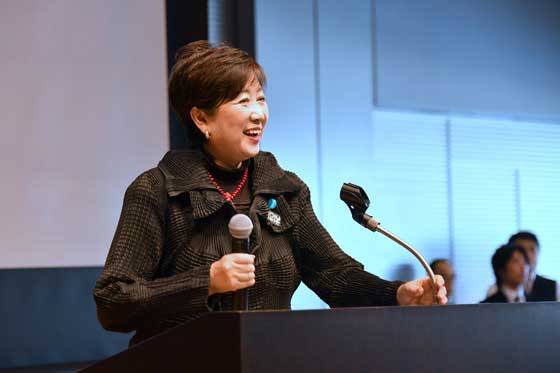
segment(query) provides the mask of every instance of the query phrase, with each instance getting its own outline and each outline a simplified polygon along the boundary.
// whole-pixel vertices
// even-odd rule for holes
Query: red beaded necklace
[[[232,193],[226,192],[223,189],[217,182],[209,170],[208,171],[208,175],[210,180],[224,198],[227,201],[233,204],[233,201],[238,194],[239,194],[246,182],[248,178],[248,167],[247,167],[244,172],[242,177],[239,183]]]

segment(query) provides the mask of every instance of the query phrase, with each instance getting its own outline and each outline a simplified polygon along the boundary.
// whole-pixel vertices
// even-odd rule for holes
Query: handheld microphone
[[[232,253],[249,253],[250,243],[249,237],[253,229],[253,225],[251,219],[247,216],[243,214],[235,214],[230,220],[228,226],[229,231],[232,237]],[[240,289],[242,290],[235,291],[233,295],[233,310],[240,311],[248,311],[248,294],[247,289]]]
[[[403,247],[415,256],[421,264],[434,284],[434,289],[436,289],[436,282],[434,273],[422,255],[416,249],[387,230],[381,227],[379,221],[365,213],[370,204],[370,201],[365,191],[360,186],[349,183],[344,183],[341,189],[340,194],[341,200],[345,202],[350,209],[353,219],[361,225],[374,232],[379,232]],[[434,294],[434,303],[437,303],[435,292]]]

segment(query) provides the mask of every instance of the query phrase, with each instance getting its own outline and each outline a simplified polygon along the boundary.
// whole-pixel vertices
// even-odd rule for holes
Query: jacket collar
[[[226,203],[208,177],[206,166],[206,159],[201,150],[181,150],[177,151],[169,151],[159,163],[158,167],[165,176],[165,187],[169,196],[173,197],[188,191],[193,211],[193,218],[200,218],[206,217],[220,209]],[[263,194],[268,195],[277,195],[294,193],[300,190],[301,186],[280,167],[272,154],[267,152],[259,152],[248,167],[252,167],[252,191],[254,196]]]
[[[169,196],[175,196],[184,192],[189,192],[195,190],[217,190],[208,177],[205,165],[206,161],[204,155],[201,151],[187,150],[176,151],[172,150],[167,152],[163,159],[159,162],[158,167],[165,176],[165,186]]]
[[[301,188],[278,164],[275,158],[271,153],[265,152],[260,152],[254,159],[253,163],[254,167],[253,172],[253,191],[254,195],[265,194],[269,194],[274,195],[294,193],[298,192]]]
[[[159,163],[158,166],[162,171],[166,177],[166,189],[170,195],[174,195],[195,190],[212,190],[217,191],[216,187],[212,184],[207,175],[206,162],[205,156],[201,151],[195,150],[181,150],[179,151],[169,151]],[[252,176],[253,184],[252,188],[255,195],[260,194],[276,194],[293,193],[300,190],[301,186],[294,182],[278,164],[274,156],[270,153],[261,151],[257,156],[253,158],[253,165]]]

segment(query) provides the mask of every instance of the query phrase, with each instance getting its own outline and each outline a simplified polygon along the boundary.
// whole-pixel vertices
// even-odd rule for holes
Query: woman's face
[[[206,129],[200,128],[204,132],[208,131],[210,136],[205,143],[205,148],[214,158],[218,165],[233,168],[239,167],[241,162],[257,155],[260,149],[260,143],[268,117],[268,108],[263,90],[257,79],[254,79],[246,85],[236,98],[219,106],[213,115],[207,117],[205,123]]]

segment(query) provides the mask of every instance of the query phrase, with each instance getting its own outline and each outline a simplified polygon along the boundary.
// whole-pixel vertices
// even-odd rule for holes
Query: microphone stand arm
[[[378,231],[379,232],[403,247],[415,256],[420,262],[427,273],[431,280],[434,285],[434,304],[437,304],[435,289],[437,288],[436,283],[435,276],[431,268],[423,256],[415,249],[410,245],[396,236],[391,233],[380,226],[380,223],[376,219],[369,215],[364,213],[363,216],[362,225],[370,230],[374,232]]]

